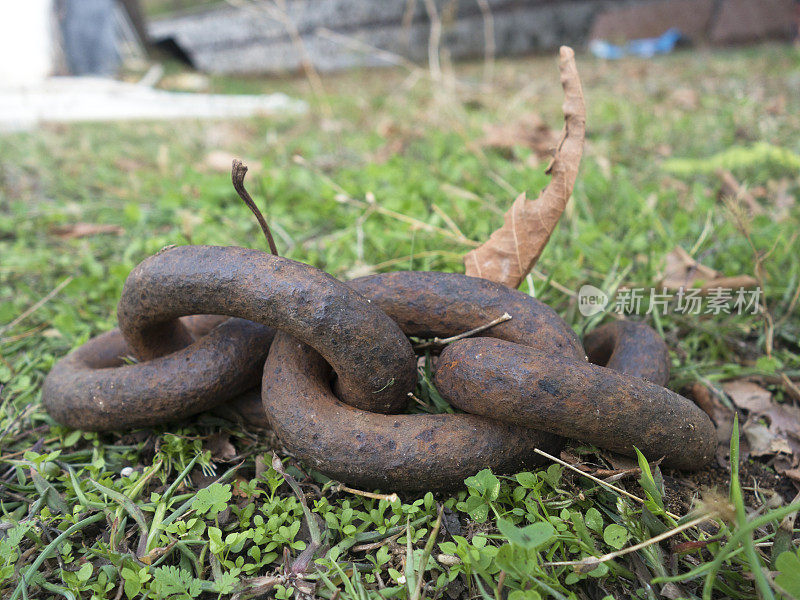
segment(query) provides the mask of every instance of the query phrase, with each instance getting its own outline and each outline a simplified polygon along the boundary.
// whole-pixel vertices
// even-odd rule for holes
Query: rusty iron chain
[[[569,436],[630,456],[636,446],[651,460],[663,459],[665,465],[690,470],[703,468],[714,454],[715,435],[710,419],[690,401],[665,388],[669,377],[669,356],[663,340],[645,324],[619,321],[596,329],[582,342],[552,308],[510,287],[466,275],[432,272],[396,272],[365,277],[344,283],[309,265],[260,251],[234,247],[184,246],[167,249],[141,262],[127,278],[118,307],[119,328],[96,337],[58,361],[46,378],[41,401],[54,419],[70,427],[92,430],[117,430],[179,420],[201,411],[224,408],[251,425],[271,427],[287,450],[323,474],[349,484],[396,490],[443,490],[460,486],[464,478],[487,466],[502,473],[538,466],[543,458],[534,449],[557,452]],[[417,359],[407,336],[423,339],[456,336],[507,314],[512,316],[477,335],[448,344],[435,360],[434,381],[442,396],[464,414],[402,414],[417,382]]]

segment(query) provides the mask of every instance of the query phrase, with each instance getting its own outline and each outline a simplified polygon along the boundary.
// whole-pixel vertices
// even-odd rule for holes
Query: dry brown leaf
[[[559,133],[551,128],[537,113],[530,113],[523,116],[513,123],[484,126],[484,138],[479,142],[482,147],[496,148],[509,150],[519,146],[530,148],[538,160],[550,159],[560,139]]]
[[[54,227],[50,229],[50,233],[62,239],[73,239],[87,237],[102,234],[113,234],[120,235],[125,232],[121,226],[109,224],[98,224],[80,222],[62,226]]]
[[[680,247],[676,247],[673,251],[667,254],[665,267],[661,279],[661,285],[667,289],[676,290],[683,288],[698,288],[703,292],[718,288],[733,289],[754,287],[759,284],[756,279],[748,275],[725,277],[720,272],[699,263]]]
[[[131,173],[139,170],[147,166],[144,162],[127,156],[123,156],[113,160],[114,167],[119,170],[127,173]]]
[[[250,498],[252,495],[250,491],[247,488],[248,483],[249,483],[247,478],[241,475],[237,475],[232,482],[232,495],[241,498]]]
[[[753,382],[746,380],[733,380],[724,383],[722,386],[723,390],[737,407],[748,411],[749,412],[762,413],[770,408],[772,395],[768,390]]]
[[[800,457],[800,407],[773,402],[771,393],[757,384],[746,380],[735,380],[723,384],[723,390],[738,408],[748,411],[749,415],[742,429],[746,436],[751,449],[751,454],[759,456],[783,453]],[[770,423],[766,426],[758,420],[765,417]]]
[[[217,432],[206,438],[203,448],[211,453],[211,460],[219,462],[229,462],[237,458],[237,454],[236,450],[229,440],[229,436],[221,432]]]
[[[392,120],[387,119],[380,122],[376,127],[376,131],[381,137],[385,139],[385,143],[371,155],[371,162],[378,164],[382,164],[388,161],[392,157],[402,153],[406,150],[410,143],[422,136],[424,132],[419,127],[410,127]]]
[[[552,178],[536,201],[528,201],[524,192],[519,196],[505,215],[503,226],[494,232],[484,244],[466,254],[464,258],[467,275],[481,277],[516,288],[535,265],[567,204],[575,182],[584,146],[586,112],[581,85],[572,49],[563,45],[560,50],[559,68],[565,97],[563,108],[565,123],[560,140],[552,160],[546,171]]]
[[[787,476],[800,484],[800,468],[792,468],[781,471],[781,474]]]
[[[780,453],[792,454],[793,450],[787,439],[784,437],[775,436],[770,430],[768,426],[754,419],[748,419],[742,427],[742,432],[746,438],[749,448],[749,454],[752,456],[769,456]]]
[[[257,478],[261,476],[264,473],[268,471],[271,464],[271,462],[266,460],[263,455],[257,455],[255,459],[255,474]]]
[[[786,107],[787,99],[785,94],[779,94],[772,99],[766,106],[765,109],[767,113],[772,115],[779,116],[786,114]]]

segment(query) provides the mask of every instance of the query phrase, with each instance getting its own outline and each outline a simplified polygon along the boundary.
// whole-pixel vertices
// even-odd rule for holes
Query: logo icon
[[[602,312],[608,304],[608,295],[598,288],[591,285],[584,285],[579,289],[578,300],[578,307],[581,314],[588,317]]]

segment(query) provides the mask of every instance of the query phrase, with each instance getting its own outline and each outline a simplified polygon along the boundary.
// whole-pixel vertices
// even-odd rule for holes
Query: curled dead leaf
[[[780,453],[789,454],[793,453],[792,448],[788,440],[784,437],[774,435],[768,426],[760,422],[756,419],[749,419],[742,425],[742,432],[746,438],[749,448],[749,454],[752,456],[771,456]]]
[[[733,380],[723,384],[723,389],[736,407],[748,411],[748,418],[742,429],[750,447],[750,454],[757,456],[771,455],[782,453],[793,457],[791,462],[794,466],[800,458],[800,407],[775,402],[770,392],[757,384],[746,380]],[[768,421],[768,426],[762,422],[762,417]]]
[[[464,259],[467,275],[481,277],[516,288],[535,265],[547,243],[571,195],[576,178],[584,146],[586,113],[582,90],[572,48],[561,46],[559,66],[565,98],[563,106],[565,125],[553,158],[546,171],[552,178],[535,202],[527,200],[525,193],[520,194],[505,215],[503,226],[495,231],[485,243],[465,255]]]
[[[232,492],[233,496],[240,498],[250,498],[251,494],[247,488],[248,483],[249,483],[248,479],[238,473],[232,482]]]
[[[421,128],[414,126],[414,127],[389,119],[380,122],[376,127],[376,133],[384,139],[385,143],[372,154],[371,158],[371,162],[378,164],[382,164],[388,161],[391,157],[403,153],[411,143],[422,136],[424,132]]]
[[[758,285],[757,280],[749,275],[743,275],[726,277],[719,272],[696,261],[682,247],[677,247],[665,257],[665,267],[661,279],[661,286],[671,290],[677,290],[683,288],[699,288],[703,294],[713,289],[723,288],[727,289],[750,288]]]
[[[700,104],[700,97],[698,92],[692,88],[687,88],[678,88],[673,90],[670,98],[672,103],[679,108],[686,111],[692,111],[697,109]]]
[[[772,404],[771,400],[772,395],[768,390],[753,382],[746,380],[731,380],[723,384],[723,390],[738,408],[759,414],[769,410]]]

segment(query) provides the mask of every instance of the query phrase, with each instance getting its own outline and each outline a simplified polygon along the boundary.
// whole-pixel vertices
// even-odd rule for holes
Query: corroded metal
[[[635,445],[650,460],[663,458],[666,466],[690,470],[702,468],[713,458],[716,446],[715,428],[706,414],[689,400],[654,383],[610,369],[518,344],[489,338],[473,338],[458,341],[448,346],[442,353],[437,364],[434,381],[439,392],[454,405],[470,413],[487,415],[511,423],[522,424],[589,442],[610,450],[630,455]]]
[[[322,358],[309,347],[286,335],[278,335],[271,349],[264,372],[262,395],[268,419],[283,444],[302,460],[331,477],[357,485],[395,490],[449,489],[463,484],[463,479],[488,466],[496,472],[511,472],[543,463],[535,448],[556,451],[563,443],[560,438],[527,427],[469,414],[424,414],[380,415],[359,410],[338,401],[329,384],[329,369]],[[537,345],[556,355],[583,356],[583,350],[573,332],[552,309],[529,296],[493,282],[457,274],[418,272],[398,272],[364,277],[348,283],[399,323],[406,334],[418,337],[449,337],[482,325],[507,312],[513,317],[481,334]]]
[[[314,347],[332,366],[337,375],[336,386],[338,395],[352,405],[375,412],[391,413],[406,407],[408,394],[416,383],[415,357],[410,344],[397,325],[378,308],[353,290],[326,273],[309,265],[256,250],[235,247],[183,246],[165,250],[139,264],[127,278],[118,307],[119,326],[137,357],[144,361],[165,355],[186,344],[187,334],[178,316],[207,313],[235,316],[275,327]]]
[[[126,358],[131,357],[131,350],[118,328],[93,338],[58,362],[49,373],[43,387],[42,402],[51,416],[64,425],[85,430],[115,430],[153,425],[187,417],[235,397],[258,382],[274,331],[269,327],[240,319],[226,319],[220,324],[218,316],[207,319],[186,319],[190,345],[166,356],[140,363],[126,364]]]
[[[670,374],[666,344],[646,325],[621,322],[602,327],[586,336],[586,355],[577,337],[551,308],[516,290],[478,278],[446,273],[400,272],[364,277],[345,284],[308,265],[254,250],[192,245],[168,249],[144,261],[128,276],[118,308],[120,329],[94,338],[56,364],[44,383],[43,403],[56,420],[73,427],[98,430],[145,426],[177,419],[224,404],[226,412],[261,427],[268,421],[289,451],[323,473],[351,484],[400,490],[449,489],[485,466],[502,473],[542,464],[534,448],[556,452],[567,435],[628,455],[635,445],[651,459],[665,458],[665,465],[693,470],[704,466],[715,452],[715,435],[709,418],[688,400],[664,388]],[[406,335],[418,338],[450,337],[494,321],[507,312],[511,317],[474,337],[451,343],[436,360],[435,382],[442,395],[469,414],[383,414],[402,411],[416,382],[415,356]],[[260,401],[250,390],[264,365]],[[142,363],[126,364],[125,358],[132,355]]]
[[[352,280],[347,284],[364,296],[398,323],[408,335],[420,338],[456,335],[487,323],[506,313],[512,316],[510,320],[497,324],[481,334],[544,348],[555,354],[580,358],[584,357],[584,351],[576,335],[552,308],[526,294],[487,280],[453,273],[405,271],[373,275]],[[263,427],[268,424],[263,409],[248,404],[247,399],[240,399],[233,405],[226,405],[222,410],[235,419],[240,419],[254,426]]]
[[[643,378],[661,386],[666,386],[669,380],[670,362],[668,349],[663,339],[650,327],[645,323],[630,321],[614,321],[595,329],[584,337],[584,346],[590,362],[627,374]]]
[[[332,478],[362,487],[390,490],[446,490],[462,485],[465,478],[488,466],[498,473],[511,472],[542,465],[542,458],[533,451],[536,447],[551,452],[558,451],[562,444],[561,438],[527,428],[468,414],[418,414],[382,415],[357,409],[340,402],[333,394],[330,384],[330,369],[322,357],[308,346],[280,332],[273,343],[264,371],[262,397],[270,424],[284,446],[307,464]]]
[[[551,307],[520,291],[483,279],[454,273],[405,271],[373,275],[352,280],[348,284],[368,298],[399,324],[408,335],[423,338],[429,338],[456,335],[485,324],[508,312],[512,319],[496,325],[482,335],[517,342],[547,350],[558,355],[584,358],[584,350],[576,335]]]

